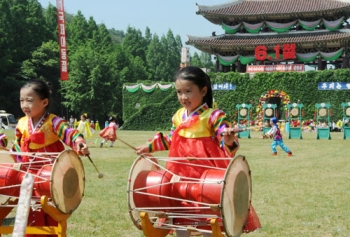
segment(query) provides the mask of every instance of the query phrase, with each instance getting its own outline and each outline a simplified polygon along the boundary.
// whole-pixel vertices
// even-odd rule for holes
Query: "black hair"
[[[48,104],[46,107],[46,109],[48,109],[50,104],[50,93],[51,95],[50,83],[39,79],[33,79],[29,81],[22,86],[21,89],[26,88],[32,88],[41,100],[48,99]]]
[[[198,89],[204,89],[202,88],[207,87],[207,92],[203,99],[203,101],[207,104],[209,108],[212,108],[213,103],[213,99],[211,82],[209,77],[201,68],[192,66],[188,66],[183,68],[182,68],[176,73],[174,81],[178,79],[180,79],[187,80],[192,82],[200,88]]]
[[[112,115],[110,118],[109,116],[109,122],[115,121],[115,119]]]

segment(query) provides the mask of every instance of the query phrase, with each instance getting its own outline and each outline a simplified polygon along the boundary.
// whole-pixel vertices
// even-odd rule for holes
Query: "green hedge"
[[[235,120],[236,104],[249,103],[250,99],[257,105],[261,96],[265,94],[268,90],[282,90],[288,94],[292,103],[297,102],[297,100],[304,104],[305,119],[309,119],[314,118],[315,104],[325,102],[330,103],[333,115],[332,120],[337,120],[343,117],[343,113],[341,103],[350,101],[350,90],[326,91],[318,91],[318,82],[350,82],[350,69],[337,69],[339,70],[309,71],[303,73],[295,72],[256,73],[251,79],[248,73],[242,74],[234,72],[224,73],[208,73],[213,83],[221,83],[228,82],[236,85],[236,90],[232,91],[214,91],[213,95],[220,109],[224,110],[233,119]],[[180,106],[174,89],[167,91],[163,91],[156,89],[150,93],[145,92],[141,89],[136,92],[132,93],[123,88],[123,116],[124,124],[122,129],[133,130],[169,130],[172,116]],[[135,108],[135,103],[140,103],[140,108]],[[255,108],[253,108],[253,117],[256,117]]]

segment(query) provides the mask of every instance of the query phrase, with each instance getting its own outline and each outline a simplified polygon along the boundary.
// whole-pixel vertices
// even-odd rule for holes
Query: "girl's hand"
[[[235,127],[231,127],[225,128],[223,132],[221,134],[223,137],[225,144],[229,146],[232,146],[236,140],[236,135],[234,135],[240,131],[238,127],[236,125]]]
[[[139,155],[145,153],[149,153],[149,148],[148,144],[144,144],[146,145],[142,145],[138,147],[136,147],[135,152],[135,153]]]
[[[85,142],[83,143],[84,142],[79,142],[78,144],[78,148],[77,150],[79,155],[90,155],[90,153],[87,146]]]

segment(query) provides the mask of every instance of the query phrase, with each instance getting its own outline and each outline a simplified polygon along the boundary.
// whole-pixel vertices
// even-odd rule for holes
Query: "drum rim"
[[[140,164],[143,165],[139,162],[143,162],[147,161],[148,165],[149,163],[150,165],[149,169],[145,169],[141,171],[146,171],[159,170],[159,168],[154,164],[148,161],[144,155],[142,155],[135,159],[129,172],[128,178],[127,191],[128,204],[129,214],[135,226],[140,230],[142,230],[141,220],[140,216],[137,220],[133,214],[133,212],[139,212],[137,211],[131,210],[136,207],[133,197],[133,192],[131,192],[131,189],[134,185],[135,180],[137,176],[140,173],[134,174],[135,167]],[[158,163],[158,161],[152,156],[146,157],[148,158],[153,158],[154,162]],[[152,213],[148,213],[149,217],[152,217]],[[133,177],[134,175],[135,179],[133,181]],[[141,167],[145,168],[145,165]]]
[[[84,195],[85,187],[85,172],[83,164],[80,158],[75,151],[71,150],[63,150],[58,156],[55,161],[51,171],[50,180],[50,192],[52,200],[52,201],[57,209],[63,213],[68,214],[70,214],[76,210],[80,204]],[[59,169],[60,159],[67,159],[67,158],[71,159],[73,157],[76,161],[75,165],[79,164],[81,171],[80,173],[82,177],[79,180],[79,185],[82,189],[80,193],[81,194],[81,198],[77,201],[72,209],[68,210],[67,211],[65,205],[62,206],[65,208],[61,208],[60,202],[63,200],[56,200],[56,198],[63,190],[58,188],[63,188],[61,187],[55,188],[55,183],[53,179],[54,175],[56,174],[56,170]],[[62,204],[66,203],[64,200]],[[76,165],[72,167],[76,168]],[[75,199],[76,197],[77,193],[74,197]]]
[[[250,205],[252,196],[252,182],[250,172],[250,168],[245,156],[240,155],[236,155],[231,161],[229,165],[228,164],[227,169],[224,176],[225,184],[222,189],[220,200],[220,204],[222,208],[222,221],[225,233],[229,236],[236,236],[240,235],[243,231],[244,226],[248,218]],[[249,195],[249,199],[247,205],[247,209],[246,214],[243,220],[244,225],[243,223],[241,230],[240,228],[237,233],[227,233],[227,232],[230,228],[227,227],[232,227],[232,223],[228,223],[227,219],[223,217],[226,216],[226,212],[229,210],[227,208],[223,207],[225,195],[224,196],[225,190],[225,188],[227,184],[226,180],[230,174],[231,168],[237,161],[243,161],[248,171],[247,178],[248,176],[248,182],[249,188],[248,186]],[[233,215],[233,213],[229,213],[229,214]]]
[[[11,198],[11,196],[1,195],[0,193],[0,207],[2,206],[6,206],[6,204]],[[5,154],[8,155],[7,158],[11,157],[13,161],[11,164],[17,163],[17,161],[14,155],[7,153],[9,154]],[[5,151],[9,152],[9,150],[5,147],[0,147],[0,151]],[[1,163],[0,164],[5,164],[8,162],[4,163],[6,162],[1,162],[1,160],[0,161]]]

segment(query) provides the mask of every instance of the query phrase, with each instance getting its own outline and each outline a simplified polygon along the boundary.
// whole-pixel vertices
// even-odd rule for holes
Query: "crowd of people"
[[[340,119],[336,121],[338,122],[333,121],[331,122],[327,122],[320,120],[316,123],[313,119],[305,120],[294,119],[289,121],[283,120],[277,120],[277,124],[280,130],[283,131],[289,132],[288,128],[301,127],[302,131],[307,132],[312,132],[317,131],[317,128],[327,128],[329,127],[331,132],[342,132],[344,126],[346,127],[350,126],[348,119]],[[233,125],[237,125],[240,127],[253,127],[252,131],[263,131],[263,127],[270,127],[269,120],[271,119],[267,119],[264,121],[261,119],[254,120],[241,120],[238,124],[236,120],[232,122]]]

